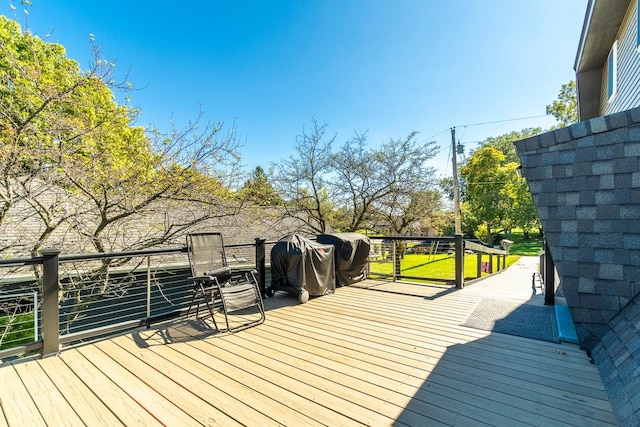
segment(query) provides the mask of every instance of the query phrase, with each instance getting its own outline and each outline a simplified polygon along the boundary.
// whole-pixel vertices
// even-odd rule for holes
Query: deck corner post
[[[464,287],[464,245],[463,234],[455,234],[454,238],[455,254],[455,284],[456,288],[461,289]]]
[[[60,250],[56,249],[42,249],[40,252],[42,256],[43,273],[42,280],[42,338],[43,342],[42,351],[42,357],[59,353],[59,293],[60,289],[59,284],[59,258]]]
[[[255,238],[256,269],[258,272],[259,287],[263,298],[266,296],[266,245],[266,239],[260,238]]]

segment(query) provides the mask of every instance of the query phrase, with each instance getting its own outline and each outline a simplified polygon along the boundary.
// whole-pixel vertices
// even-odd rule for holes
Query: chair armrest
[[[207,276],[223,277],[227,275],[231,275],[231,268],[229,267],[223,267],[219,268],[207,271],[204,274]]]

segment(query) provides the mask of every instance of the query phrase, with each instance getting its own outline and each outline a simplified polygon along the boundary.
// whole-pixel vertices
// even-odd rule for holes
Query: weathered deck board
[[[280,294],[267,301],[267,322],[235,334],[215,334],[206,322],[184,319],[62,351],[60,356],[0,366],[0,425],[90,425],[99,420],[101,425],[280,425],[303,426],[406,425],[410,426],[467,425],[539,425],[596,426],[617,424],[595,366],[589,364],[587,357],[576,345],[548,343],[459,326],[481,298],[496,298],[505,295],[503,284],[495,290],[489,286],[454,291],[443,287],[385,283],[382,287],[372,280],[362,286],[339,288],[335,294],[312,299],[301,306],[295,297]],[[526,294],[509,289],[508,297],[514,299]]]

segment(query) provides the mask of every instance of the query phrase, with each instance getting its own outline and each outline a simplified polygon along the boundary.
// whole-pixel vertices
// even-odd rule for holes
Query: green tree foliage
[[[526,181],[523,177],[509,181],[505,186],[505,192],[510,196],[512,203],[511,208],[508,213],[508,220],[506,224],[507,231],[513,228],[523,229],[524,235],[528,237],[530,230],[539,228],[540,224],[534,203]],[[508,169],[515,169],[518,165],[514,163],[510,163],[504,166]],[[513,177],[513,173],[508,175]]]
[[[475,150],[461,169],[463,192],[463,214],[465,234],[483,235],[487,243],[493,243],[493,236],[500,231],[509,233],[512,228],[521,228],[526,231],[537,227],[539,223],[534,204],[525,179],[517,176],[516,170],[519,165],[519,160],[515,151],[514,142],[541,133],[541,128],[533,128],[486,139],[477,150]]]
[[[135,126],[139,110],[115,101],[114,92],[131,88],[127,82],[118,83],[113,73],[115,64],[105,59],[92,41],[93,60],[88,69],[82,70],[78,63],[66,57],[65,49],[22,30],[18,23],[0,16],[0,183],[0,227],[11,227],[27,219],[37,218],[39,234],[29,242],[21,235],[21,241],[35,255],[57,230],[61,240],[55,244],[66,250],[66,239],[74,239],[74,250],[101,252],[114,249],[140,249],[160,244],[207,218],[226,214],[235,208],[228,190],[240,159],[236,151],[238,145],[233,129],[224,136],[221,123],[206,122],[202,114],[182,128],[173,127],[167,133]],[[142,217],[159,217],[164,220],[151,222],[157,225],[140,236],[126,229]],[[181,205],[181,217],[170,215]],[[184,210],[184,204],[199,207]],[[10,243],[6,249],[17,247]],[[11,216],[13,223],[6,223]]]
[[[465,182],[464,203],[468,204],[470,211],[474,212],[474,216],[486,226],[487,243],[492,243],[492,234],[495,228],[500,227],[507,216],[510,205],[510,199],[504,190],[505,183],[509,180],[507,169],[503,166],[506,156],[496,148],[490,147],[482,147],[474,152],[465,165],[461,168],[461,175]]]
[[[549,105],[546,106],[546,114],[554,116],[558,123],[557,122],[556,128],[565,127],[578,122],[579,120],[577,100],[577,91],[575,81],[571,80],[569,83],[563,84],[556,100]]]
[[[262,206],[279,206],[283,205],[283,200],[277,193],[269,181],[267,176],[263,168],[257,165],[250,178],[245,183],[240,191],[240,197],[245,200],[248,200],[255,204]]]
[[[481,147],[493,147],[505,155],[504,163],[520,163],[520,160],[516,151],[514,142],[520,140],[541,134],[543,128],[537,127],[535,128],[527,128],[520,131],[515,131],[495,137],[489,137],[484,141],[482,142]]]

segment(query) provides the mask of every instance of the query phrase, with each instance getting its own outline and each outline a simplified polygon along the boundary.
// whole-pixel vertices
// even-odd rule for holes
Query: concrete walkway
[[[498,296],[502,299],[520,301],[535,304],[544,304],[544,295],[539,287],[533,288],[532,284],[533,274],[539,271],[539,257],[535,256],[523,256],[515,263],[501,273],[496,274],[476,283],[464,287],[463,292],[467,293]]]

